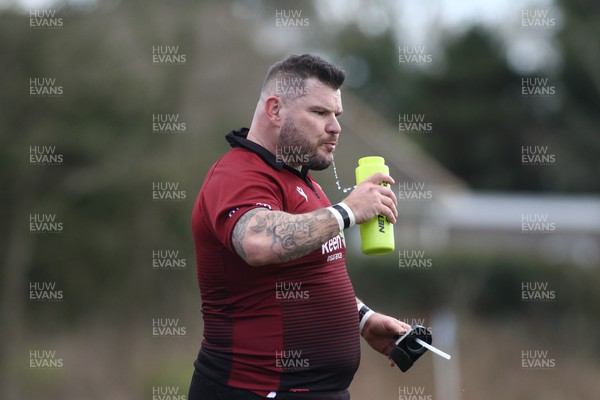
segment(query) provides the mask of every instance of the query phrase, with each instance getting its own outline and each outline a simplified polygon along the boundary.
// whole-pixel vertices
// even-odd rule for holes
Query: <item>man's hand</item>
[[[355,188],[346,199],[343,200],[351,209],[354,214],[357,225],[370,220],[381,214],[385,215],[390,222],[395,223],[398,215],[397,208],[397,199],[392,189],[381,185],[382,182],[392,185],[396,182],[390,176],[382,173],[376,173],[359,184]]]
[[[402,335],[412,328],[411,326],[394,318],[381,314],[375,312],[367,321],[361,334],[370,346],[377,351],[387,356],[390,354],[395,344],[394,344],[396,337]],[[396,365],[390,359],[390,366]]]

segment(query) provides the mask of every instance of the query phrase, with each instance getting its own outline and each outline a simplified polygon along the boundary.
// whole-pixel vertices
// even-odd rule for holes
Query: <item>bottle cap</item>
[[[363,157],[358,160],[358,164],[359,166],[372,165],[384,165],[385,161],[383,157],[377,156],[366,156],[368,157]]]

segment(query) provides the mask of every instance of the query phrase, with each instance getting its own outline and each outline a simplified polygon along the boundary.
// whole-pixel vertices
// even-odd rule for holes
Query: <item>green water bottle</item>
[[[395,247],[394,240],[393,224],[389,222],[386,216],[380,214],[372,220],[365,222],[360,225],[360,229],[362,248],[363,253],[370,255],[378,255],[387,254],[393,251]],[[357,185],[377,172],[381,172],[389,175],[389,169],[383,157],[376,156],[362,157],[358,161],[358,166],[356,169],[356,181]],[[389,183],[382,182],[381,185],[389,187]]]

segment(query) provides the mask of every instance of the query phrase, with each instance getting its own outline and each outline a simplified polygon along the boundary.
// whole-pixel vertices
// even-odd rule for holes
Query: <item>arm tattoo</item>
[[[262,209],[259,208],[255,208],[248,211],[241,216],[236,223],[233,230],[232,235],[232,241],[234,249],[241,258],[245,260],[247,256],[243,246],[243,241],[246,233],[246,229],[248,224],[254,215]]]
[[[299,258],[315,250],[322,244],[339,233],[339,226],[335,217],[326,209],[321,209],[305,214],[291,214],[280,211],[272,211],[258,208],[246,212],[237,222],[232,235],[234,247],[239,256],[246,260],[246,253],[244,249],[244,239],[251,236],[261,239],[260,244],[268,247],[274,262],[285,262]]]

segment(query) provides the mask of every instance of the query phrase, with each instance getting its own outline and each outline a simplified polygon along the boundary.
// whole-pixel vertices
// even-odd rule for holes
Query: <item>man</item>
[[[233,148],[216,162],[208,173],[195,204],[192,219],[204,324],[204,339],[197,359],[188,399],[349,399],[348,387],[358,367],[360,356],[360,334],[377,351],[388,355],[393,347],[393,338],[411,327],[393,318],[372,312],[356,298],[346,270],[343,230],[355,223],[360,224],[382,214],[395,224],[397,215],[396,198],[392,190],[380,183],[395,183],[389,175],[376,174],[356,187],[344,201],[333,206],[309,173],[309,169],[320,170],[329,167],[341,130],[337,119],[342,112],[340,88],[345,78],[343,71],[315,55],[291,56],[271,66],[267,74],[250,128],[231,132],[225,137]]]

